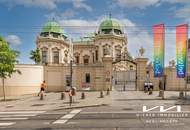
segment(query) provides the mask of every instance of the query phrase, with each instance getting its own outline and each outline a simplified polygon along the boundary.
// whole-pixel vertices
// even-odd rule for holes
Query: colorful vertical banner
[[[164,24],[157,24],[159,25],[154,25],[153,27],[154,43],[154,77],[162,77],[164,72],[164,50],[165,46],[164,48],[165,36],[165,28]]]
[[[180,78],[184,78],[186,75],[186,59],[187,61],[186,57],[187,49],[188,31],[188,25],[186,24],[182,24],[184,25],[180,25],[176,27],[176,49],[177,65],[176,69],[177,73],[177,77]]]

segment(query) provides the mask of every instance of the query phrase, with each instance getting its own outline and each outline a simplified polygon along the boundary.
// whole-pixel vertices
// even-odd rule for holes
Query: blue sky
[[[18,50],[21,52],[19,60],[20,60],[20,63],[33,63],[29,58],[29,52],[36,47],[35,43],[36,37],[40,32],[44,24],[49,20],[53,19],[53,18],[63,26],[64,30],[69,36],[74,37],[87,35],[87,34],[96,30],[100,22],[111,12],[113,18],[118,19],[123,25],[123,27],[128,38],[128,49],[131,54],[135,57],[138,55],[137,52],[141,45],[146,49],[145,55],[152,61],[153,53],[153,40],[151,30],[151,26],[158,23],[164,23],[166,27],[166,40],[165,44],[166,48],[165,60],[166,64],[170,61],[169,60],[175,59],[175,26],[179,24],[188,23],[190,20],[190,0],[0,0],[0,34],[8,40],[13,48]],[[79,29],[75,28],[67,27],[70,26],[79,26]],[[88,28],[84,27],[88,25]]]

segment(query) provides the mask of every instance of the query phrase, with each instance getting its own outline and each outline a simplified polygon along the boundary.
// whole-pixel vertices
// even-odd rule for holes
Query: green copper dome
[[[43,26],[42,33],[50,32],[55,33],[63,34],[64,32],[60,25],[56,22],[55,21],[51,21],[47,23]]]
[[[113,19],[110,17],[108,18],[107,18],[101,22],[100,26],[99,27],[99,31],[107,30],[111,30],[114,29],[112,30],[117,30],[121,32],[122,32],[122,28],[120,24],[117,20]]]

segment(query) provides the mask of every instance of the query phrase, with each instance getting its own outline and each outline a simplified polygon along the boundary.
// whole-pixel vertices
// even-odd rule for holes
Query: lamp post
[[[72,65],[73,67],[72,63],[73,65],[73,48],[72,39],[70,39],[70,58],[69,56],[70,60],[70,92],[69,96],[70,102],[70,107],[72,103],[72,92],[71,94],[72,90],[72,75],[73,77],[72,73],[73,75],[73,70]]]

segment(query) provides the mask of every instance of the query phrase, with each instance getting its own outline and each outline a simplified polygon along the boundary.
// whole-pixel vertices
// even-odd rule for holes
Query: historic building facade
[[[71,40],[64,32],[63,28],[55,21],[50,21],[43,26],[42,30],[36,39],[36,46],[40,49],[41,61],[40,65],[28,64],[23,65],[19,64],[15,66],[23,73],[21,75],[17,74],[13,74],[13,76],[5,81],[6,88],[5,89],[7,95],[15,95],[35,93],[39,92],[40,85],[43,80],[46,80],[47,86],[47,91],[52,92],[65,91],[71,86],[70,79],[71,75],[70,70],[70,61],[73,60],[72,71],[72,86],[79,90],[90,90],[95,91],[111,89],[114,85],[117,87],[126,86],[133,90],[144,90],[144,83],[147,82],[147,70],[149,73],[149,81],[153,83],[154,87],[154,90],[158,90],[158,83],[159,79],[153,77],[153,69],[152,65],[147,65],[149,59],[144,57],[142,55],[134,59],[130,54],[127,47],[128,43],[128,39],[124,33],[123,26],[116,20],[110,17],[108,17],[101,22],[96,33],[94,33],[77,41],[75,40]],[[165,90],[185,90],[185,83],[184,79],[180,79],[175,77],[176,70],[175,65],[173,64],[165,68],[165,74],[166,86]],[[0,83],[0,96],[3,95],[1,80]],[[144,53],[143,49],[140,50]],[[190,50],[188,49],[188,55]]]
[[[64,32],[62,27],[58,23],[54,21],[50,21],[45,24],[39,36],[37,36],[36,44],[40,51],[42,59],[41,64],[44,65],[44,78],[47,82],[49,91],[61,91],[67,89],[70,85],[69,81],[70,77],[70,66],[69,64],[72,59],[73,63],[73,86],[80,90],[86,89],[93,90],[104,90],[112,88],[112,83],[113,75],[112,73],[113,69],[116,70],[119,68],[124,68],[125,70],[132,69],[136,69],[135,64],[129,62],[134,60],[130,55],[127,49],[127,38],[124,34],[121,24],[115,19],[108,17],[102,21],[98,28],[97,32],[87,37],[85,37],[77,41],[73,40],[71,41]],[[127,59],[127,64],[120,62],[123,58]]]

